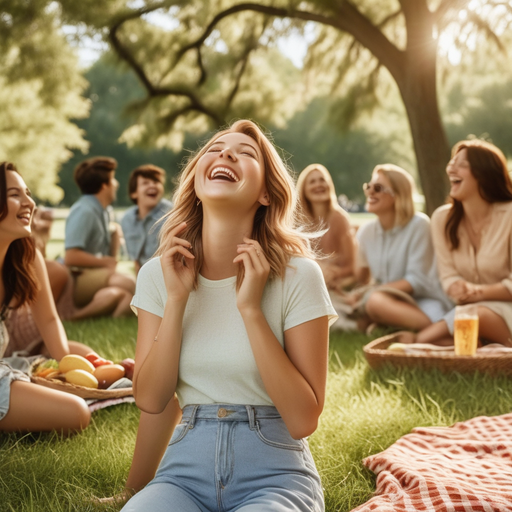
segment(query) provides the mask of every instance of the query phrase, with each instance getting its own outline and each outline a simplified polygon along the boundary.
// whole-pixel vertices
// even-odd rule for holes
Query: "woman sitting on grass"
[[[451,184],[450,193],[451,204],[445,205],[437,209],[432,216],[432,234],[436,253],[439,276],[444,290],[458,304],[478,304],[479,338],[512,347],[512,184],[504,155],[496,146],[481,140],[469,140],[460,142],[454,146],[451,159],[447,167],[447,173]],[[442,320],[417,334],[416,341],[424,343],[453,344],[454,308]]]
[[[29,302],[35,320],[51,356],[58,360],[70,352],[65,332],[56,311],[44,262],[42,255],[36,250],[34,241],[31,237],[31,219],[35,204],[23,180],[12,163],[4,162],[0,164],[0,265],[1,269],[0,290],[0,357],[4,352],[9,339],[4,323],[6,317],[13,310]],[[6,360],[0,360],[0,431],[48,431],[55,430],[68,433],[86,428],[90,420],[90,412],[84,400],[76,396],[31,383],[27,374],[11,367]]]
[[[362,283],[367,283],[371,276],[378,286],[368,291],[364,301],[364,310],[370,321],[380,325],[407,328],[414,330],[420,330],[437,321],[448,311],[451,305],[442,290],[436,275],[434,252],[430,235],[428,217],[421,213],[415,212],[413,200],[414,183],[410,175],[403,169],[394,165],[386,164],[376,166],[372,174],[372,180],[363,186],[367,200],[366,205],[367,211],[375,214],[378,218],[360,227],[356,235],[359,243],[358,260],[358,280]]]
[[[303,212],[313,227],[318,230],[327,229],[324,235],[319,239],[318,248],[326,258],[318,260],[328,289],[339,290],[351,285],[354,281],[354,271],[356,246],[348,214],[338,205],[334,184],[328,170],[321,164],[311,164],[302,171],[297,182],[297,191]]]
[[[143,266],[139,274],[133,305],[137,309],[139,320],[134,387],[138,407],[156,415],[166,408],[176,392],[183,411],[182,421],[176,428],[154,480],[126,504],[124,511],[196,511],[217,509],[220,499],[226,509],[295,511],[324,510],[322,487],[305,438],[314,431],[324,404],[327,364],[329,318],[335,317],[319,267],[311,258],[307,237],[294,229],[295,198],[293,182],[277,152],[257,126],[250,121],[238,121],[226,130],[218,132],[190,161],[182,173],[174,199],[174,206],[162,228],[159,255]]]

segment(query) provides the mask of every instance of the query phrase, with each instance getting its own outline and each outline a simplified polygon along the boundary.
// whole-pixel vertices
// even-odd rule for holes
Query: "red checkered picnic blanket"
[[[364,504],[351,512],[430,511],[477,512],[512,511],[512,414],[493,417],[479,417],[447,427],[414,428],[410,434],[404,436],[386,450],[363,460],[363,464],[377,474],[376,495]]]

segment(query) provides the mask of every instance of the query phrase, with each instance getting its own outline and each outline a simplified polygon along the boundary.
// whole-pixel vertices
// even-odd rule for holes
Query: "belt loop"
[[[195,424],[196,417],[198,408],[199,408],[199,405],[194,405],[192,410],[190,414],[190,418],[188,428],[190,429],[194,428]]]
[[[247,405],[246,404],[246,408],[248,416],[249,422],[249,426],[251,430],[254,430],[256,426],[255,411],[254,407]]]

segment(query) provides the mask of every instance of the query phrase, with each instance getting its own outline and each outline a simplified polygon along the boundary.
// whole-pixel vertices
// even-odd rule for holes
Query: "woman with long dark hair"
[[[3,162],[0,167],[0,358],[4,352],[8,342],[8,336],[4,321],[11,311],[29,302],[37,326],[42,335],[50,355],[58,361],[69,352],[69,347],[64,329],[56,311],[43,257],[36,249],[31,233],[31,221],[35,204],[25,183],[13,163]],[[84,400],[73,395],[33,384],[26,373],[12,368],[6,360],[0,359],[0,431],[45,431],[56,430],[67,433],[85,428],[90,420],[90,412]]]
[[[480,139],[460,141],[454,146],[451,159],[447,166],[447,172],[450,183],[450,203],[437,209],[432,216],[432,233],[437,259],[439,277],[446,293],[458,304],[474,303],[478,306],[479,326],[479,338],[512,347],[512,183],[503,153],[494,145]],[[453,342],[454,309],[445,316],[444,320],[429,327],[418,334],[415,341],[447,344]]]

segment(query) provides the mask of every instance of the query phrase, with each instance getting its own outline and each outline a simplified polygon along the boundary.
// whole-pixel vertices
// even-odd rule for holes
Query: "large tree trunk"
[[[436,79],[436,63],[437,51],[436,42],[432,36],[432,25],[428,21],[428,12],[424,4],[423,20],[416,18],[420,13],[415,9],[413,19],[409,19],[407,48],[405,52],[405,61],[399,76],[395,77],[401,94],[408,117],[416,156],[419,175],[421,184],[426,201],[426,210],[429,215],[439,206],[445,202],[448,192],[448,182],[445,170],[450,157],[450,148],[442,122],[438,106]]]
[[[439,206],[444,203],[448,192],[448,183],[445,170],[450,157],[450,148],[440,116],[435,92],[419,77],[410,77],[408,87],[401,93],[407,113],[414,145],[420,181],[426,201],[426,210],[429,215]]]

